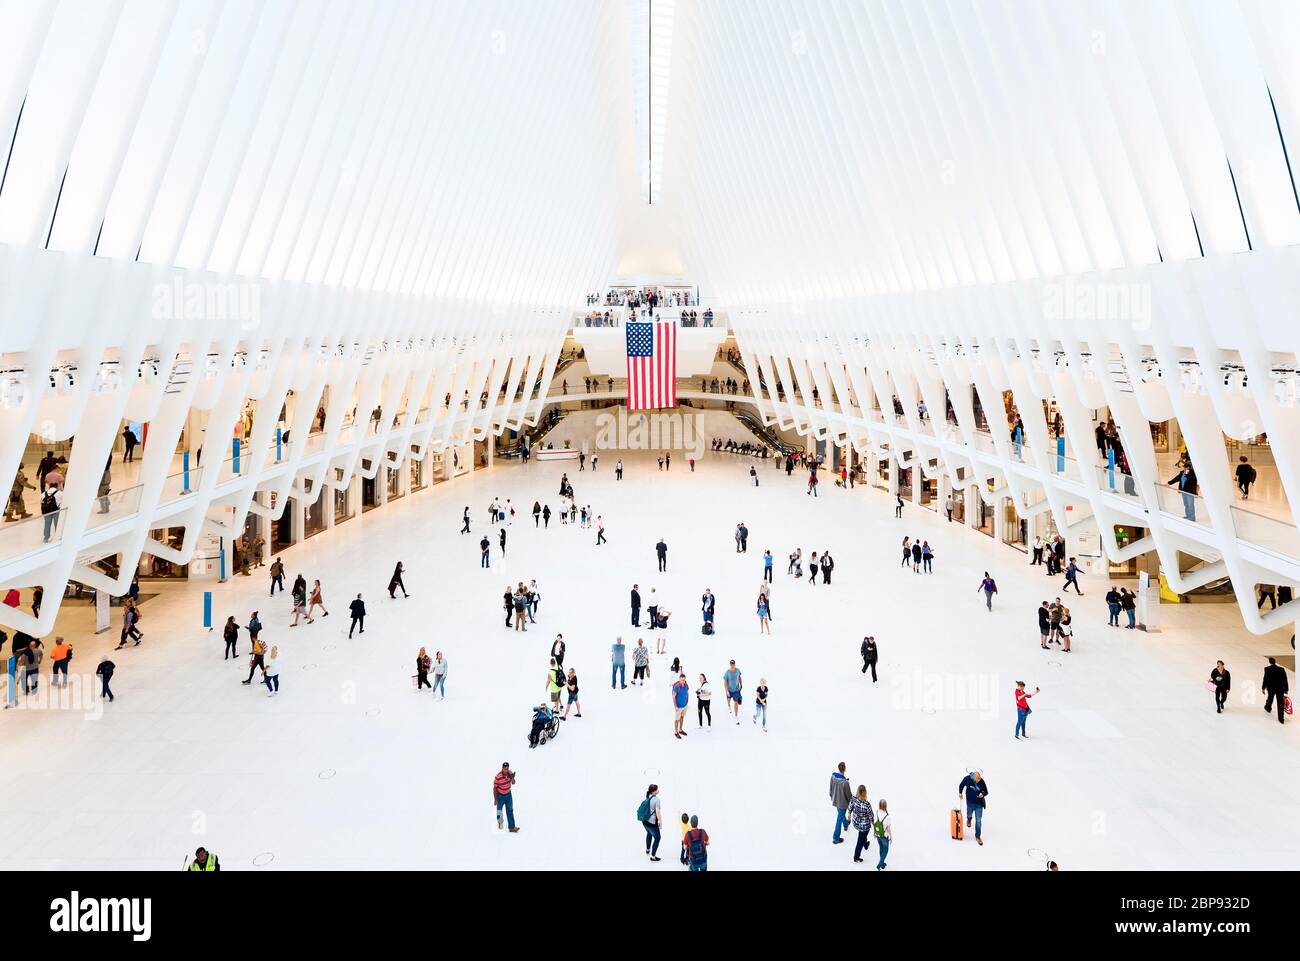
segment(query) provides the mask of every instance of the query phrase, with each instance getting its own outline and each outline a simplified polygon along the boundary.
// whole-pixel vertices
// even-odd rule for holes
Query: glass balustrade
[[[23,555],[39,549],[60,543],[64,532],[67,511],[63,508],[49,514],[32,516],[22,520],[10,522],[0,525],[0,562],[12,560]]]
[[[136,485],[126,489],[111,491],[108,495],[97,497],[93,504],[86,526],[88,531],[108,523],[138,514],[140,508],[143,489],[143,485]]]
[[[170,475],[165,479],[160,503],[165,503],[193,493],[198,488],[202,474],[202,467],[194,467],[187,470],[182,470]]]
[[[1275,554],[1291,559],[1300,560],[1300,534],[1294,524],[1282,519],[1261,514],[1233,504],[1231,511],[1237,538]]]

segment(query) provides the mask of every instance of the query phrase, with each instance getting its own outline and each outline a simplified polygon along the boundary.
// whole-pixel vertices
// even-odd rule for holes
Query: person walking
[[[581,707],[579,697],[579,685],[575,669],[569,668],[564,680],[567,697],[564,712],[560,720],[565,721],[571,708],[576,708],[574,717],[581,718]]]
[[[860,650],[863,661],[862,673],[865,675],[870,669],[873,684],[878,682],[876,671],[879,657],[878,647],[873,636],[865,636],[862,642]]]
[[[351,621],[348,637],[352,638],[354,631],[359,629],[360,633],[365,633],[364,622],[366,614],[366,609],[361,593],[357,593],[356,597],[349,605]]]
[[[847,812],[852,795],[851,787],[846,775],[846,765],[842,760],[837,766],[837,770],[831,774],[829,789],[829,796],[836,813],[836,820],[832,839],[834,844],[842,843],[844,839],[841,835],[843,829],[848,827],[848,821]]]
[[[143,635],[136,626],[140,618],[139,610],[133,601],[128,598],[123,605],[123,624],[120,636],[120,642],[115,649],[120,649],[126,646],[128,638],[134,640],[134,646],[139,646]]]
[[[691,872],[706,872],[708,861],[707,851],[709,843],[709,837],[706,831],[699,827],[698,816],[692,815],[690,819],[690,828],[682,839],[683,859],[688,865]]]
[[[879,853],[878,863],[875,869],[882,870],[887,867],[886,860],[892,841],[892,820],[889,813],[886,799],[881,799],[878,804],[878,810],[873,829],[877,842]]]
[[[666,561],[668,548],[662,536],[655,546],[656,553],[658,561],[658,572],[666,572]]]
[[[833,560],[828,551],[824,551],[821,560],[821,567],[822,581],[824,586],[829,586],[831,583],[832,573],[835,565]]]
[[[543,529],[549,529],[549,522],[552,512],[548,504],[543,507],[542,515],[543,519]]]
[[[135,449],[138,444],[138,439],[132,428],[129,426],[124,427],[122,435],[124,446],[123,463],[133,462]]]
[[[751,723],[759,723],[760,716],[762,723],[761,728],[763,732],[767,732],[767,721],[768,689],[765,677],[761,677],[755,692],[755,711]]]
[[[657,627],[658,615],[658,603],[656,595],[656,589],[652,587],[648,598],[647,609],[650,619],[649,629],[654,631]],[[657,644],[657,653],[665,653],[664,643],[661,639]]]
[[[819,554],[814,550],[810,555],[809,564],[809,585],[814,585],[818,574],[820,570]]]
[[[1025,682],[1016,681],[1015,699],[1017,714],[1017,719],[1015,727],[1015,739],[1027,738],[1026,727],[1027,716],[1032,712],[1028,699],[1040,692],[1037,686],[1032,694],[1027,692]]]
[[[625,645],[620,635],[611,646],[611,689],[621,684],[621,689],[626,689],[625,670]]]
[[[708,717],[708,726],[711,731],[711,690],[705,674],[699,674],[699,685],[696,690],[698,727],[704,728],[704,719]]]
[[[51,650],[52,671],[50,681],[52,689],[61,687],[66,689],[68,685],[68,668],[73,655],[73,646],[61,636],[56,636],[54,645]],[[62,684],[58,683],[61,674],[63,679]]]
[[[395,593],[397,589],[401,588],[404,598],[409,597],[403,582],[404,564],[400,561],[397,563],[392,576],[388,585],[388,591],[391,599],[395,599]]]
[[[623,477],[623,463],[620,458],[616,463],[615,468],[615,476],[617,481],[621,481]]]
[[[283,563],[279,558],[275,558],[272,562],[268,569],[270,578],[270,596],[273,597],[278,587],[281,592],[285,591],[284,584],[284,570]]]
[[[767,593],[760,591],[757,601],[757,614],[759,619],[760,629],[760,634],[771,634],[769,619],[769,610]]]
[[[290,591],[293,608],[294,619],[289,626],[297,626],[302,615],[306,615],[308,625],[315,622],[308,611],[307,604],[307,594],[304,580],[300,574]]]
[[[239,627],[233,615],[228,617],[228,619],[223,629],[223,637],[225,644],[225,653],[222,660],[238,657],[237,646]]]
[[[501,527],[499,534],[499,544],[502,556],[503,558],[506,553],[506,547],[507,535],[505,527]]]
[[[566,644],[562,634],[557,634],[551,648],[550,657],[556,662],[557,666],[563,667],[566,648]]]
[[[431,686],[431,694],[438,694],[440,700],[445,700],[445,682],[448,672],[448,664],[443,652],[437,651],[432,664],[433,682]]]
[[[896,493],[895,516],[897,519],[901,519],[904,505],[904,502],[900,493]]]
[[[639,627],[640,613],[642,601],[637,584],[633,584],[630,594],[631,618],[631,626],[635,627]]]
[[[1250,488],[1257,478],[1257,473],[1255,469],[1249,462],[1247,456],[1241,455],[1235,471],[1236,484],[1242,495],[1243,499],[1248,499]]]
[[[773,579],[773,557],[770,550],[765,550],[763,558],[763,579],[770,583]]]
[[[680,672],[671,689],[674,711],[674,736],[677,740],[688,735],[684,730],[684,717],[689,703],[690,689],[684,672]]]
[[[1264,709],[1266,713],[1270,712],[1276,699],[1278,720],[1279,724],[1285,723],[1285,703],[1288,699],[1289,685],[1285,669],[1278,665],[1275,657],[1268,657],[1269,664],[1264,670],[1261,685],[1261,692],[1267,695]]]
[[[633,656],[634,676],[633,684],[639,684],[644,687],[645,681],[649,675],[650,649],[644,645],[643,639],[638,638],[637,643],[632,652]]]
[[[959,801],[964,795],[966,827],[970,828],[973,817],[977,844],[982,845],[982,819],[986,804],[986,800],[989,793],[987,782],[982,778],[982,773],[977,770],[968,773],[958,785]]]
[[[100,678],[101,684],[101,698],[106,698],[111,702],[115,699],[110,687],[110,683],[115,671],[116,666],[107,655],[103,655],[96,669],[96,675]]]
[[[432,685],[427,678],[432,665],[432,660],[427,653],[426,648],[421,647],[418,652],[416,660],[416,665],[417,693],[427,686],[432,690]]]
[[[1041,536],[1035,534],[1031,549],[1032,555],[1031,566],[1040,565],[1043,563],[1043,557],[1044,545]]]
[[[743,678],[741,672],[736,666],[735,660],[730,660],[729,669],[725,672],[723,677],[727,703],[731,709],[737,726],[739,723],[740,710],[743,700]]]
[[[508,823],[509,833],[518,833],[520,829],[516,824],[514,819],[512,789],[516,782],[516,774],[511,769],[509,763],[504,762],[500,771],[493,778],[493,801],[496,812],[497,825],[499,830]],[[505,825],[502,817],[503,811],[505,815]]]
[[[539,528],[542,509],[539,501],[535,501],[532,512],[535,523],[535,529]]]
[[[900,566],[905,567],[911,562],[911,537],[905,536],[902,541],[902,558]]]
[[[701,610],[703,619],[704,633],[709,634],[713,633],[713,625],[715,617],[716,604],[716,600],[710,589],[706,587],[704,594],[702,596],[702,606]]]
[[[265,645],[259,640],[252,641],[250,659],[250,671],[247,679],[241,683],[245,685],[250,685],[253,677],[257,670],[264,669]]]
[[[869,802],[867,790],[864,785],[858,785],[854,796],[849,800],[848,817],[852,826],[857,832],[857,839],[853,856],[854,863],[863,863],[862,853],[869,850],[875,817],[871,803]]]
[[[1078,574],[1078,568],[1073,557],[1068,558],[1068,564],[1065,569],[1065,584],[1063,588],[1063,593],[1067,591],[1070,586],[1073,585],[1078,596],[1083,596],[1077,580]]]
[[[997,593],[997,587],[994,580],[986,570],[977,591],[983,591],[986,599],[986,609],[991,612],[992,608],[992,596]]]
[[[1231,685],[1231,676],[1223,661],[1219,660],[1210,674],[1209,679],[1213,687],[1215,697],[1216,713],[1223,713]]]
[[[656,855],[661,839],[662,816],[658,785],[652,783],[648,786],[645,797],[639,806],[637,812],[637,818],[641,823],[646,833],[646,854],[651,862],[658,862],[662,860]]]
[[[323,603],[320,581],[317,578],[313,583],[308,610],[308,623],[313,622],[312,613],[316,607],[320,607],[324,616],[328,616],[329,612],[325,607]]]
[[[596,524],[598,533],[596,541],[596,547],[607,542],[604,531],[603,517],[598,515],[596,519]]]
[[[460,534],[465,534],[470,533],[470,511],[468,506],[465,506],[463,512],[463,525],[460,531]]]
[[[264,682],[268,690],[268,697],[272,697],[279,693],[279,684],[280,666],[278,646],[273,644],[263,666]]]
[[[954,503],[952,498],[950,495],[945,498],[944,509],[949,523],[953,523],[953,517]]]

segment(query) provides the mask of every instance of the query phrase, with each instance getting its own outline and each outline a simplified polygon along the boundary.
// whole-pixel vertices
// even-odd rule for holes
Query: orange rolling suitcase
[[[950,812],[950,834],[952,839],[960,841],[963,840],[963,824],[960,809],[952,809]]]

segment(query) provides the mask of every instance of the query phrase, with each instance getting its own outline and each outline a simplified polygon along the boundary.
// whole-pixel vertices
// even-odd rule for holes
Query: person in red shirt
[[[1026,684],[1022,681],[1016,681],[1015,697],[1017,708],[1017,720],[1015,730],[1015,739],[1027,738],[1026,730],[1026,719],[1031,710],[1028,700],[1039,692],[1037,686],[1032,695],[1026,691]]]

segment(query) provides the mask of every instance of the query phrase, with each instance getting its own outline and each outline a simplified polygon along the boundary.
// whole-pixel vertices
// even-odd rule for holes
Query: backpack
[[[705,863],[707,859],[707,850],[705,846],[699,829],[691,829],[684,839],[688,852],[689,864],[698,865]]]
[[[873,832],[875,837],[882,840],[885,836],[884,826],[885,828],[884,818],[882,817],[875,820],[873,826]]]
[[[706,636],[712,635],[714,633],[713,624],[711,621],[705,621],[702,627],[702,634]]]
[[[651,809],[650,805],[651,799],[648,795],[637,808],[636,817],[639,822],[644,822],[649,821],[651,814]]]
[[[58,506],[53,487],[42,496],[41,505],[41,513],[44,514],[54,513],[58,510]]]

